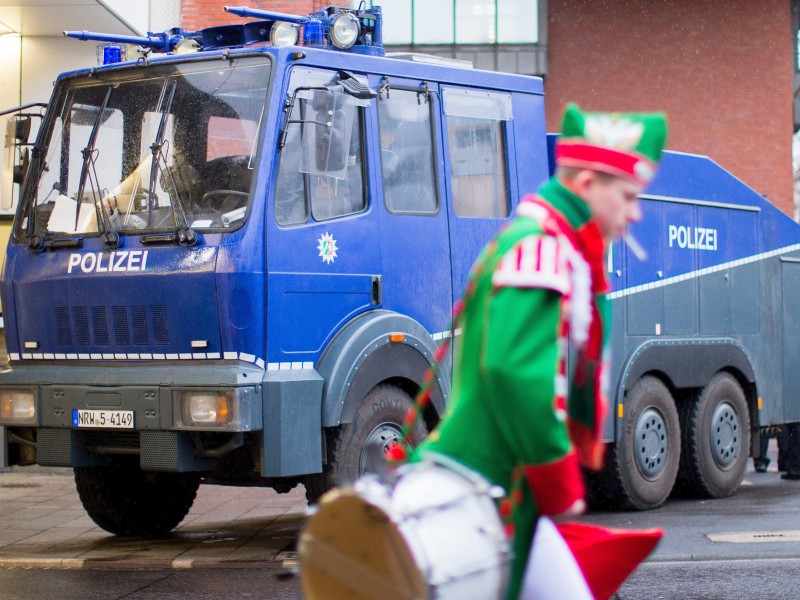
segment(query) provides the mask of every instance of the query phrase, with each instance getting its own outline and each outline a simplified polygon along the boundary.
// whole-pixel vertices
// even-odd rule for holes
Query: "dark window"
[[[276,221],[281,225],[293,225],[306,223],[310,214],[314,220],[321,221],[358,213],[366,209],[363,108],[369,102],[357,101],[350,96],[321,89],[299,90],[286,131],[286,142],[281,151],[275,194],[275,207]],[[310,69],[296,69],[292,76],[289,94],[294,94],[296,89],[310,87],[321,88],[336,79],[335,73]]]
[[[446,89],[444,94],[450,161],[450,180],[454,211],[458,216],[486,218],[506,218],[509,213],[508,165],[506,147],[505,123],[511,119],[511,100],[509,95],[458,89]]]
[[[121,234],[137,235],[153,231],[175,230],[177,212],[185,212],[189,224],[196,228],[236,228],[244,222],[252,178],[257,136],[264,109],[270,66],[261,59],[237,59],[223,65],[202,61],[155,66],[148,76],[132,74],[130,70],[104,73],[102,77],[78,77],[65,79],[52,109],[54,115],[31,184],[25,188],[36,196],[25,206],[35,206],[38,222],[54,235],[98,233],[97,212],[104,206],[110,225]]]
[[[436,214],[438,207],[437,186],[435,172],[435,159],[430,106],[428,94],[391,88],[391,92],[379,95],[378,108],[381,148],[381,161],[384,201],[388,210],[395,213]]]

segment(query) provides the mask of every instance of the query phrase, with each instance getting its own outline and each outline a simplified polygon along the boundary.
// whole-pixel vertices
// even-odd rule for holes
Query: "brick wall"
[[[792,215],[792,178],[791,139],[793,128],[792,102],[793,42],[789,1],[779,0],[616,0],[607,3],[594,0],[548,0],[546,102],[549,131],[558,131],[560,114],[567,101],[575,101],[588,110],[665,110],[670,118],[670,149],[708,155]],[[221,10],[227,4],[303,15],[333,3],[328,0],[181,0],[182,27],[189,30],[243,21]]]
[[[252,8],[284,13],[304,15],[336,3],[325,0],[244,0],[240,1],[232,0],[181,0],[181,26],[187,30],[195,30],[212,26],[244,22],[241,18],[223,11],[223,6],[245,6]]]
[[[670,118],[669,149],[706,154],[792,215],[792,177],[791,138],[793,130],[792,100],[793,48],[790,2],[775,0],[615,0],[609,3],[592,0],[549,0],[548,73],[545,84],[548,131],[558,131],[560,113],[567,101],[575,101],[588,110],[665,110]]]

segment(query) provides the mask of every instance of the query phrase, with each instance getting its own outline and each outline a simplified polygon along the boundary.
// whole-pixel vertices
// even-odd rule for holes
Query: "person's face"
[[[602,235],[609,241],[624,235],[629,224],[641,220],[641,209],[639,204],[638,195],[642,192],[643,186],[628,180],[615,177],[605,176],[592,171],[584,171],[582,180],[577,191],[589,207]]]

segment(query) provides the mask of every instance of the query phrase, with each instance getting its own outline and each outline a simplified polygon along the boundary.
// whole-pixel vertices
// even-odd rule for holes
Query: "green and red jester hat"
[[[645,185],[651,180],[656,171],[666,139],[667,131],[666,117],[661,113],[584,113],[574,104],[569,104],[565,110],[561,133],[556,146],[556,163],[560,166],[594,170],[630,180]]]

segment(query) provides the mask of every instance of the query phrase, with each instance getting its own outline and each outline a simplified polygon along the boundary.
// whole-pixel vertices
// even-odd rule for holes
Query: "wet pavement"
[[[249,568],[264,566],[280,569],[294,566],[294,541],[305,515],[306,505],[303,486],[299,486],[287,494],[278,494],[270,489],[201,485],[193,506],[186,518],[168,537],[156,540],[116,537],[97,527],[84,511],[76,491],[71,469],[28,467],[0,472],[0,567],[53,568],[174,569],[207,568]]]
[[[86,514],[79,500],[71,470],[34,467],[16,467],[0,474],[0,568],[148,570],[175,571],[190,569],[266,569],[277,575],[293,571],[297,567],[295,541],[306,515],[307,506],[302,485],[283,495],[269,489],[201,485],[193,507],[182,523],[169,536],[157,540],[115,537],[96,526]],[[581,520],[612,527],[637,528],[662,527],[666,535],[648,562],[667,563],[750,560],[756,557],[766,560],[796,560],[800,553],[800,514],[797,509],[800,492],[800,482],[781,480],[773,461],[767,473],[755,473],[750,462],[741,487],[733,497],[714,500],[672,498],[660,509],[643,512],[591,512]],[[777,449],[773,445],[769,451],[774,460]]]

